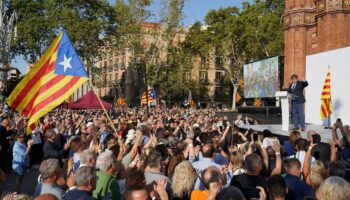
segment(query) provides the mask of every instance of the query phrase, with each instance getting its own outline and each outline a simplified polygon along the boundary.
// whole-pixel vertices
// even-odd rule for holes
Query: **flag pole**
[[[329,114],[327,118],[327,127],[326,125],[325,129],[332,129],[331,124],[331,114]],[[328,100],[328,105],[330,105],[330,101],[328,98],[327,102]]]
[[[119,138],[119,136],[118,132],[117,132],[112,120],[111,119],[101,100],[99,96],[97,94],[95,88],[92,83],[90,79],[89,78],[89,83],[98,100],[102,107],[104,112],[105,113],[107,118],[111,125],[113,130],[118,138]]]

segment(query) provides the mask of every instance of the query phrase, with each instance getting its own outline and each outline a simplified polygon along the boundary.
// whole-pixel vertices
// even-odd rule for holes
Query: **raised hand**
[[[259,200],[266,200],[267,196],[264,189],[260,186],[255,187],[259,190]]]
[[[160,179],[162,180],[157,180],[155,185],[154,183],[154,189],[158,194],[161,200],[167,200],[169,199],[168,195],[166,191],[166,187],[167,181],[164,179]]]

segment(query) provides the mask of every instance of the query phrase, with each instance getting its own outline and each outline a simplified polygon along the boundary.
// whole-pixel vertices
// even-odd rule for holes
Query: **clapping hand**
[[[166,190],[167,181],[164,179],[160,180],[157,180],[155,184],[153,185],[154,189],[158,194],[161,200],[168,200],[169,198],[167,193]]]
[[[1,199],[4,200],[15,200],[15,199],[17,195],[17,193],[4,192],[1,196]]]
[[[266,200],[267,196],[265,192],[264,188],[263,188],[260,186],[255,187],[259,190],[259,200]]]

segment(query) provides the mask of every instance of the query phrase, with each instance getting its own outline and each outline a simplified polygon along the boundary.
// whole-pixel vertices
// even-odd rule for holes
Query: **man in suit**
[[[294,125],[294,129],[298,129],[301,128],[301,132],[305,130],[305,116],[304,105],[306,101],[305,99],[304,92],[304,88],[308,86],[308,82],[306,81],[298,80],[298,76],[294,73],[291,77],[292,82],[289,86],[288,91],[288,93],[290,93],[292,97],[292,117]]]
[[[56,137],[56,133],[54,129],[48,129],[45,135],[47,139],[45,143],[43,148],[44,154],[44,159],[54,158],[59,160],[61,167],[62,165],[62,159],[67,157],[68,155],[68,151],[70,147],[70,142],[68,142],[63,146],[65,147],[61,148],[54,142],[57,136]]]

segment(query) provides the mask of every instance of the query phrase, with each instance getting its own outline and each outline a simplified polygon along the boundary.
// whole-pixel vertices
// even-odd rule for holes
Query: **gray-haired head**
[[[332,177],[327,178],[321,185],[319,189],[320,193],[320,200],[344,200],[348,200],[350,196],[350,192],[349,187],[350,189],[350,183],[348,182],[344,179],[340,177],[334,176],[330,176]]]
[[[96,163],[96,159],[97,159],[95,151],[90,149],[88,149],[84,150],[81,154],[80,152],[80,164],[86,165],[90,166],[91,163]]]
[[[59,161],[56,159],[48,159],[46,160],[45,160],[41,163],[39,171],[40,171],[41,177],[42,179],[46,179],[50,177],[61,170],[60,168]]]
[[[96,179],[96,175],[95,168],[90,166],[84,166],[79,168],[74,175],[74,180],[77,187],[84,186],[88,186],[90,185],[92,180]]]
[[[111,151],[105,151],[98,156],[96,164],[96,168],[97,168],[103,172],[107,172],[110,168],[114,166],[116,162],[116,159]]]

